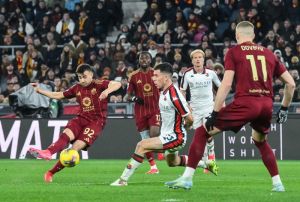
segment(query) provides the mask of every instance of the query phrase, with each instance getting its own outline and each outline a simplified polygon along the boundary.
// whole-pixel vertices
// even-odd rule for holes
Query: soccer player
[[[141,140],[137,145],[134,153],[128,164],[125,168],[120,178],[111,184],[111,186],[126,186],[127,182],[134,172],[142,163],[144,159],[144,155],[148,152],[154,151],[159,152],[165,152],[165,158],[169,166],[178,166],[185,164],[185,160],[178,155],[178,151],[186,144],[186,132],[185,127],[188,128],[192,125],[193,121],[192,116],[189,110],[188,105],[182,94],[180,92],[178,88],[173,85],[172,80],[172,76],[173,72],[172,67],[169,63],[163,63],[158,65],[154,69],[153,80],[158,89],[161,89],[159,100],[159,107],[162,119],[162,125],[159,137],[154,137]]]
[[[146,139],[151,137],[155,137],[159,136],[160,124],[160,116],[158,103],[159,99],[159,91],[152,81],[153,71],[154,71],[151,67],[151,56],[149,52],[141,52],[139,55],[139,69],[133,72],[129,76],[129,85],[127,90],[128,100],[130,101],[135,102],[134,111],[136,126],[139,133],[140,133],[141,139]],[[157,166],[153,157],[153,152],[147,152],[146,155],[151,167],[147,174],[158,174],[159,172]]]
[[[241,21],[236,28],[236,35],[237,45],[229,50],[225,57],[225,73],[221,85],[218,90],[215,100],[214,108],[211,114],[207,119],[205,126],[202,126],[196,130],[194,138],[190,147],[189,154],[188,164],[182,176],[176,180],[166,183],[171,187],[189,189],[192,187],[192,179],[196,168],[199,161],[202,157],[207,139],[223,131],[231,130],[238,133],[241,127],[249,122],[252,128],[252,138],[256,146],[259,150],[264,164],[271,176],[273,186],[272,191],[279,192],[285,191],[279,175],[277,164],[274,154],[266,138],[269,131],[272,116],[273,102],[273,91],[272,87],[273,77],[278,77],[285,82],[284,96],[281,107],[277,115],[277,122],[282,123],[287,120],[288,108],[292,99],[295,87],[293,79],[281,62],[275,57],[273,53],[266,48],[252,42],[255,37],[253,24],[247,21]],[[232,103],[223,108],[222,105],[231,88],[233,81],[236,85],[235,97]]]
[[[193,127],[195,130],[203,125],[205,119],[210,113],[213,109],[213,103],[214,105],[213,96],[213,84],[218,87],[219,87],[221,83],[218,77],[215,72],[211,70],[204,67],[204,63],[205,53],[201,49],[197,49],[191,52],[190,57],[192,61],[193,67],[188,69],[184,74],[181,80],[180,90],[185,97],[188,86],[190,88],[191,100],[189,104],[191,108],[192,114],[194,120]],[[204,155],[202,159],[202,163],[200,160],[199,165],[205,168],[204,171],[206,172],[208,171],[205,167],[208,160],[215,160],[214,146],[214,142],[213,138],[209,138],[206,145]],[[215,170],[217,173],[217,165]]]
[[[46,160],[50,160],[52,155],[62,150],[70,143],[72,143],[72,149],[79,151],[84,150],[91,146],[100,134],[106,121],[106,114],[102,114],[108,110],[103,109],[108,106],[105,101],[107,97],[111,92],[115,91],[121,87],[121,83],[114,81],[109,81],[105,80],[101,81],[93,79],[94,73],[92,67],[87,64],[78,65],[76,72],[79,80],[79,82],[64,92],[54,92],[46,91],[40,88],[36,87],[36,84],[32,84],[35,86],[37,92],[53,99],[71,98],[75,97],[80,106],[80,112],[76,117],[70,120],[57,141],[49,146],[46,150],[41,150],[34,148],[29,149],[30,154],[37,158],[41,158]],[[65,167],[58,161],[53,168],[46,172],[43,179],[47,182],[52,182],[53,175],[63,169]]]

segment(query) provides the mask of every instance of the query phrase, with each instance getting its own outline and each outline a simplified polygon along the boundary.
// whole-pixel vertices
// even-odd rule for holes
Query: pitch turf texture
[[[173,180],[183,173],[184,168],[180,167],[172,168],[167,167],[165,161],[157,162],[160,169],[160,174],[152,175],[146,175],[145,173],[149,168],[148,163],[144,163],[136,172],[131,179],[127,187],[112,187],[108,185],[118,178],[127,162],[124,160],[83,160],[77,167],[65,169],[56,175],[53,183],[47,184],[43,182],[43,175],[46,170],[54,164],[54,161],[47,162],[42,160],[0,160],[0,202],[9,201],[35,202],[53,201],[57,202],[66,201],[70,202],[79,201],[109,201],[132,202],[136,201],[140,202],[153,201],[167,202],[188,201],[254,201],[258,202],[265,201],[282,201],[289,202],[300,201],[300,161],[279,161],[279,166],[283,182],[286,188],[286,193],[271,193],[271,180],[261,161],[218,161],[220,168],[219,176],[215,176],[211,174],[203,174],[202,170],[197,170],[194,180],[194,185],[192,189],[188,191],[184,190],[176,190],[170,189],[164,186],[164,182]]]

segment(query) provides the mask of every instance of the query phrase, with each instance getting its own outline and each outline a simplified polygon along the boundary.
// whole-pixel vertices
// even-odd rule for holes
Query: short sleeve
[[[212,80],[214,84],[218,87],[222,84],[221,83],[217,75],[213,70],[212,72]]]
[[[190,114],[190,109],[189,111],[188,105],[185,99],[181,93],[176,90],[176,88],[172,87],[170,89],[170,99],[176,111],[183,117],[188,116],[186,115]]]
[[[131,76],[131,80],[130,78],[127,90],[128,95],[129,94],[133,94],[135,91],[135,87],[134,80]]]
[[[229,49],[226,54],[225,57],[224,62],[225,70],[231,70],[235,71],[235,66],[233,54],[232,51],[233,53],[233,49]]]
[[[76,97],[77,85],[76,83],[75,85],[74,85],[65,91],[63,93],[64,97],[69,99],[75,97]]]
[[[182,90],[186,91],[188,86],[187,77],[187,72],[185,72],[181,80],[180,86],[180,90]]]
[[[283,63],[281,63],[276,57],[275,62],[274,76],[277,78],[280,77],[286,70],[287,72],[287,70]]]

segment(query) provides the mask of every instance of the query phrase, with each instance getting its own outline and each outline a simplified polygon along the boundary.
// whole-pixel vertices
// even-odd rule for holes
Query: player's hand
[[[103,100],[107,98],[109,94],[108,91],[105,90],[100,94],[99,99],[102,100]]]
[[[144,100],[141,98],[134,96],[131,98],[131,101],[136,103],[140,105],[143,105],[144,104]]]
[[[212,130],[213,130],[213,128],[215,124],[216,119],[218,114],[218,112],[214,111],[207,117],[206,116],[206,120],[207,120],[205,124],[206,128],[208,132]]]
[[[277,123],[283,123],[287,121],[288,111],[288,107],[281,106],[281,107],[277,113]]]

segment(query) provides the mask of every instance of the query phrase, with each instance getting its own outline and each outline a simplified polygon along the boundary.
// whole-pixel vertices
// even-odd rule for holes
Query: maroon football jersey
[[[225,57],[225,69],[235,71],[235,76],[236,92],[235,97],[246,96],[262,96],[273,97],[273,93],[272,82],[274,77],[278,78],[280,75],[286,71],[286,69],[284,66],[276,57],[271,51],[266,48],[251,42],[245,42],[234,47],[230,49],[227,53]]]
[[[76,101],[78,102],[80,106],[80,110],[78,115],[85,118],[89,120],[94,120],[106,118],[106,114],[103,114],[103,112],[107,111],[107,104],[106,100],[102,101],[100,101],[99,97],[102,92],[106,89],[107,89],[109,82],[108,80],[94,80],[89,86],[85,87],[81,86],[80,84],[76,84],[71,87],[65,91],[63,93],[65,98],[71,98],[76,97]]]
[[[152,78],[154,71],[155,70],[151,69],[146,72],[141,72],[143,71],[137,70],[132,73],[129,79],[129,85],[127,90],[128,94],[133,94],[138,97],[142,98],[144,101],[144,105],[135,104],[135,116],[137,117],[141,117],[150,114],[159,112],[159,107],[158,103],[159,99],[159,91],[155,85],[152,79]]]

